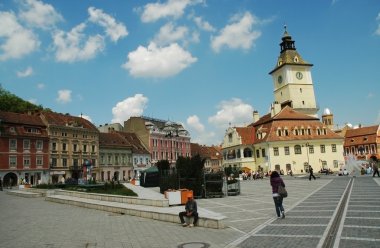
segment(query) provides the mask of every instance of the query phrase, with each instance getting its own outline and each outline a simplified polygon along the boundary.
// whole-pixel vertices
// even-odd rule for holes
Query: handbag
[[[280,185],[278,187],[278,193],[281,197],[286,198],[288,195],[287,191],[284,186]]]

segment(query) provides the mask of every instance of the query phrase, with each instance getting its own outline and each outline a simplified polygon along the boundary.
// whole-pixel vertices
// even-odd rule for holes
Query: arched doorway
[[[3,186],[6,187],[16,186],[18,181],[18,178],[16,174],[12,172],[10,172],[6,174],[5,175],[3,179]]]

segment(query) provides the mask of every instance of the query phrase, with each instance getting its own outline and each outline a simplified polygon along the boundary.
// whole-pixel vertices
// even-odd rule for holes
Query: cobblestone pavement
[[[197,227],[185,228],[177,224],[83,208],[67,205],[48,202],[41,198],[24,198],[6,194],[4,190],[0,192],[0,248],[45,247],[54,248],[75,247],[92,247],[170,248],[181,247],[188,248],[209,247],[213,248],[236,247],[320,247],[332,222],[344,192],[348,192],[348,199],[342,213],[343,221],[337,227],[336,247],[379,247],[380,219],[379,178],[365,177],[355,178],[326,176],[310,181],[303,178],[289,178],[285,175],[284,179],[290,196],[284,200],[286,219],[277,219],[268,179],[253,181],[243,181],[241,185],[242,195],[220,198],[198,199],[198,206],[223,214],[229,218],[225,220],[226,229],[216,229]]]

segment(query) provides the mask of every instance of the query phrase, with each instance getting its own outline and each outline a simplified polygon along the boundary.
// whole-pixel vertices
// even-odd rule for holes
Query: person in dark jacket
[[[272,187],[272,194],[275,205],[275,207],[278,218],[285,218],[285,213],[283,205],[283,197],[278,194],[278,186],[281,185],[284,187],[285,187],[285,185],[282,179],[277,171],[273,171],[271,174],[270,179],[270,183]]]
[[[194,220],[192,224],[191,222],[189,226],[192,227],[197,223],[199,216],[197,210],[197,204],[195,200],[194,200],[192,196],[189,196],[185,206],[185,211],[179,213],[179,217],[183,226],[187,226],[187,224],[184,219],[184,216],[190,217],[194,216]]]
[[[315,181],[316,179],[316,178],[313,173],[313,169],[311,165],[309,165],[309,174],[310,172],[309,176],[309,180],[310,182],[312,177],[313,177]]]

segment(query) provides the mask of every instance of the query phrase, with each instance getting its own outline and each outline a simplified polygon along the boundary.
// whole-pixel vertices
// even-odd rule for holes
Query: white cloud
[[[90,122],[92,122],[92,120],[90,116],[81,114],[82,115],[77,116],[83,118],[89,121]]]
[[[142,14],[141,17],[142,22],[154,22],[158,20],[159,19],[169,17],[177,18],[181,17],[184,13],[185,8],[189,5],[194,4],[202,3],[204,1],[200,0],[169,0],[165,3],[150,3],[144,6],[144,9]]]
[[[122,101],[117,103],[115,107],[112,108],[113,117],[112,122],[113,123],[120,123],[122,124],[132,116],[141,116],[148,102],[148,98],[144,96],[141,94],[136,94],[135,96],[127,98]]]
[[[77,26],[73,28],[70,32],[66,33],[63,31],[57,31],[53,34],[54,46],[56,50],[56,60],[62,62],[71,62],[87,60],[94,58],[99,52],[103,51],[105,45],[103,37],[99,35],[90,36],[88,37],[84,34],[84,30],[86,26],[83,22]]]
[[[198,116],[197,115],[193,115],[188,117],[186,123],[186,127],[185,127],[191,134],[191,142],[195,143],[211,145],[214,144],[219,144],[222,137],[218,137],[215,132],[211,131],[207,131],[205,127],[201,122]]]
[[[219,128],[227,128],[230,123],[237,126],[247,125],[252,122],[252,114],[254,110],[252,106],[248,104],[243,102],[242,99],[234,98],[228,101],[222,101],[218,106],[219,110],[217,112],[214,116],[209,117],[208,121],[212,124]]]
[[[20,58],[34,51],[39,47],[40,43],[37,37],[30,30],[26,29],[19,24],[14,13],[10,12],[0,12],[0,21],[1,25],[0,32],[0,62],[9,59],[15,59]]]
[[[198,117],[199,116],[194,115],[187,117],[187,124],[193,129],[200,133],[203,132],[204,132],[205,128],[203,124],[200,121]]]
[[[57,22],[63,21],[63,17],[59,13],[55,11],[54,7],[52,5],[43,3],[42,1],[34,0],[24,0],[22,3],[23,10],[21,10],[19,15],[21,19],[28,23],[30,26],[37,27],[44,29],[48,29],[54,27]]]
[[[20,77],[27,77],[33,74],[33,70],[32,67],[28,66],[30,67],[28,67],[23,71],[17,71],[17,76]]]
[[[379,22],[376,32],[375,30],[375,34],[380,36],[380,24]],[[376,19],[378,21],[380,21],[380,11]]]
[[[203,20],[202,17],[194,17],[194,20],[197,26],[202,30],[210,32],[214,32],[215,30],[215,28],[208,22]]]
[[[158,47],[155,43],[151,42],[148,47],[139,46],[136,50],[128,54],[128,61],[121,66],[130,72],[130,74],[135,77],[144,77],[163,78],[172,76],[177,74],[188,67],[193,63],[197,61],[197,58],[192,57],[190,53],[186,51],[177,44],[175,43],[165,47]]]
[[[38,83],[37,86],[37,88],[41,90],[45,88],[45,84],[41,83]]]
[[[219,52],[222,47],[226,46],[232,49],[236,49],[240,48],[246,50],[252,48],[253,42],[261,36],[261,32],[252,30],[254,25],[258,23],[258,21],[256,17],[252,15],[247,11],[243,16],[239,15],[235,15],[231,20],[231,24],[224,27],[220,32],[218,36],[211,38],[211,47],[215,52]]]
[[[71,102],[72,98],[71,100],[71,95],[72,91],[70,90],[59,90],[58,92],[58,96],[57,100],[56,98],[57,102],[64,104],[70,102]]]
[[[105,13],[100,9],[97,9],[93,7],[88,8],[88,10],[90,16],[89,20],[105,28],[105,30],[106,34],[110,37],[112,41],[117,42],[119,39],[124,37],[128,35],[128,32],[125,26],[121,23],[117,23],[115,19],[111,16]]]
[[[372,98],[375,96],[374,93],[370,92],[369,94],[368,92],[367,98],[371,99]]]
[[[188,28],[184,26],[175,27],[170,21],[169,23],[168,23],[161,27],[159,33],[155,36],[154,41],[155,44],[162,46],[170,44],[174,42],[179,41],[184,39],[188,33]]]

